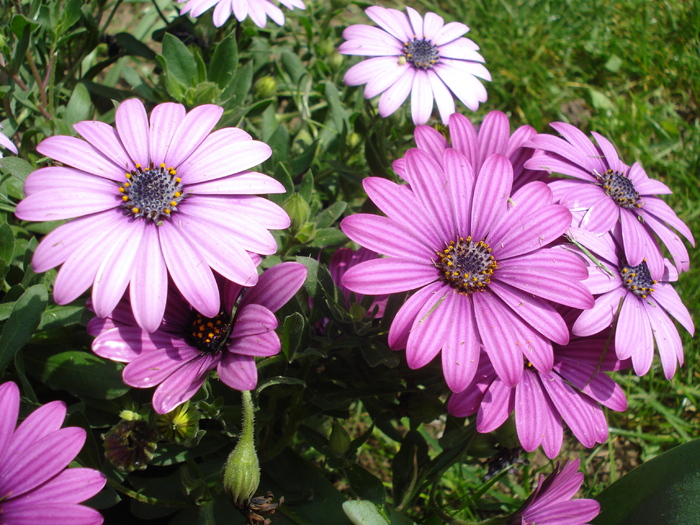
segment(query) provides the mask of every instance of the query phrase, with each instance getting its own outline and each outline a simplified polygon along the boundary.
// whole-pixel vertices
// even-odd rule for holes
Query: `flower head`
[[[229,18],[233,14],[240,23],[248,17],[260,28],[266,27],[267,16],[279,25],[283,25],[285,21],[283,11],[269,0],[178,0],[185,3],[181,10],[181,14],[189,13],[194,17],[198,17],[214,5],[213,22],[216,27],[222,26]],[[302,0],[278,0],[282,5],[291,10],[295,8],[305,10],[305,5]]]
[[[586,277],[585,266],[574,254],[547,247],[565,231],[571,220],[570,212],[562,206],[551,203],[552,193],[543,182],[530,183],[511,196],[513,172],[511,163],[502,155],[493,155],[485,161],[476,177],[467,159],[456,150],[449,148],[444,151],[441,165],[425,152],[414,148],[406,154],[406,167],[410,188],[379,178],[365,178],[364,187],[369,197],[387,217],[358,213],[344,219],[340,227],[348,237],[359,244],[389,257],[363,262],[348,270],[343,279],[344,285],[357,293],[378,295],[416,290],[397,313],[389,333],[389,344],[394,349],[406,348],[408,365],[414,369],[426,365],[442,350],[443,371],[448,385],[455,392],[465,390],[477,371],[480,346],[484,347],[499,377],[509,386],[517,384],[523,373],[523,354],[542,372],[552,368],[552,341],[562,344],[568,343],[569,333],[562,316],[549,304],[548,300],[582,309],[592,307],[593,298],[579,280]]]
[[[47,137],[37,148],[39,152],[65,165],[38,169],[25,180],[26,198],[16,206],[18,218],[37,221],[75,219],[49,233],[37,248],[32,263],[38,273],[62,264],[54,285],[54,298],[59,305],[73,301],[92,285],[93,309],[102,318],[114,310],[128,286],[135,321],[146,330],[154,331],[163,319],[169,276],[184,298],[205,317],[216,317],[222,304],[214,273],[246,287],[257,283],[256,254],[274,254],[278,246],[268,230],[289,227],[289,217],[280,207],[253,194],[284,193],[282,185],[266,175],[246,170],[269,158],[270,147],[237,128],[226,128],[210,133],[224,110],[216,105],[199,106],[187,113],[181,104],[165,103],[155,107],[149,118],[141,101],[133,99],[123,102],[116,111],[116,129],[102,122],[84,121],[73,126],[86,140],[65,136]]]
[[[625,258],[630,265],[638,266],[644,259],[654,279],[660,278],[664,270],[663,256],[654,235],[656,234],[672,255],[678,272],[689,269],[689,256],[681,240],[671,228],[675,229],[694,246],[694,239],[689,229],[666,203],[655,195],[672,193],[666,185],[649,177],[638,163],[628,166],[621,161],[612,143],[598,133],[593,132],[597,145],[587,138],[585,134],[570,124],[557,122],[550,125],[565,138],[554,137],[546,134],[537,135],[529,142],[530,146],[541,149],[543,153],[526,162],[525,167],[531,169],[543,169],[573,178],[555,181],[550,184],[557,201],[570,208],[584,213],[582,221],[576,225],[596,233],[609,232],[619,222],[621,228]]]
[[[659,353],[665,376],[670,380],[675,373],[678,364],[682,365],[684,359],[682,342],[678,331],[669,315],[676,319],[690,334],[694,335],[694,324],[689,312],[671,283],[679,278],[676,269],[666,259],[665,271],[659,279],[654,279],[645,260],[634,266],[625,259],[617,235],[595,235],[583,229],[571,228],[569,233],[572,238],[598,257],[598,264],[591,263],[588,268],[589,278],[583,282],[597,298],[592,309],[581,313],[572,328],[573,333],[580,336],[595,334],[613,325],[619,310],[615,333],[615,349],[620,360],[630,358],[636,375],[644,375],[650,370],[653,359],[655,342]]]
[[[580,459],[567,462],[563,467],[558,465],[548,477],[541,475],[535,490],[516,513],[508,520],[507,525],[583,525],[597,516],[600,511],[600,505],[597,501],[590,499],[572,499],[583,483],[584,477],[579,471],[580,465]]]
[[[306,268],[298,263],[282,263],[264,272],[255,287],[244,290],[240,285],[228,282],[223,285],[223,302],[217,315],[208,318],[195,311],[181,298],[171,292],[162,325],[156,332],[149,333],[138,327],[127,305],[122,302],[109,319],[95,318],[88,325],[88,332],[97,336],[92,345],[93,352],[105,358],[128,363],[123,372],[124,383],[134,387],[147,388],[157,386],[153,399],[153,405],[157,413],[165,414],[192,397],[206,380],[210,371],[216,369],[220,380],[230,387],[239,390],[251,390],[257,385],[257,371],[254,358],[276,355],[280,350],[280,340],[274,331],[278,324],[274,313],[296,293],[305,280]]]
[[[439,164],[442,159],[442,153],[449,146],[461,152],[471,164],[475,172],[479,171],[488,157],[496,153],[508,157],[513,167],[513,192],[529,182],[546,179],[547,175],[546,171],[525,169],[523,164],[531,158],[535,150],[524,145],[537,133],[535,129],[527,125],[521,126],[511,134],[509,119],[505,114],[499,111],[491,111],[485,117],[478,129],[463,115],[456,113],[449,116],[448,129],[450,141],[441,133],[432,127],[423,125],[416,128],[414,134],[417,147],[431,154]],[[394,170],[405,180],[404,159],[397,159],[393,164]]]
[[[554,364],[551,371],[541,372],[528,361],[524,362],[522,379],[515,387],[507,386],[497,375],[486,356],[482,356],[478,371],[472,384],[464,391],[453,395],[448,404],[448,412],[461,418],[477,413],[477,430],[482,433],[488,433],[500,427],[514,410],[517,433],[522,446],[527,451],[533,451],[541,445],[548,458],[557,457],[563,441],[563,422],[570,427],[574,435],[584,446],[591,448],[597,443],[602,443],[608,438],[608,427],[602,405],[616,411],[624,411],[628,406],[623,390],[604,371],[618,370],[629,365],[615,358],[614,351],[610,350],[603,355],[608,339],[605,334],[599,337],[573,339],[566,347],[554,346]]]
[[[97,494],[107,482],[104,475],[96,470],[85,468],[65,469],[81,450],[86,438],[86,430],[76,427],[61,428],[66,414],[65,404],[59,401],[49,403],[35,410],[15,429],[19,408],[19,390],[12,381],[0,385],[0,522],[4,525],[17,525],[31,523],[52,523],[57,521],[79,525],[98,525],[104,522],[99,512],[78,504]]]
[[[431,116],[434,98],[444,124],[455,111],[453,94],[472,111],[476,110],[480,102],[485,102],[487,98],[486,90],[477,77],[491,81],[490,72],[483,66],[484,58],[477,52],[479,48],[473,41],[461,36],[470,31],[466,25],[456,22],[445,24],[443,18],[434,13],[427,13],[424,18],[414,9],[407,7],[406,14],[394,9],[373,6],[366,9],[366,13],[379,27],[364,25],[354,25],[345,29],[343,36],[347,41],[340,46],[339,53],[373,57],[359,63],[350,68],[344,78],[345,84],[353,86],[367,84],[364,91],[365,98],[372,98],[380,94],[379,114],[385,118],[398,110],[410,92],[413,122],[417,125],[426,123]]]

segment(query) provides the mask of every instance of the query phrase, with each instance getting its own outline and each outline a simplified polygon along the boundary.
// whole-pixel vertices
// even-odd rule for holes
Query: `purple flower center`
[[[652,279],[646,263],[643,261],[637,266],[623,266],[621,270],[621,276],[624,284],[627,289],[639,297],[644,298],[654,292],[653,285],[657,283],[657,281]]]
[[[183,185],[174,168],[166,168],[165,164],[144,170],[138,163],[136,169],[125,174],[127,181],[120,186],[119,191],[122,195],[123,204],[122,205],[128,214],[136,218],[142,217],[159,223],[164,218],[170,216],[173,211],[177,211],[177,207],[184,197],[183,192]]]
[[[214,318],[205,318],[198,312],[191,323],[191,332],[185,336],[188,343],[203,353],[214,354],[218,352],[221,348],[230,334],[233,326],[230,322],[230,315],[221,312]]]
[[[600,176],[602,186],[606,194],[612,198],[620,207],[627,208],[640,208],[642,203],[638,203],[639,195],[630,179],[626,176],[609,169],[604,174]]]
[[[435,251],[438,258],[434,263],[447,283],[461,293],[466,295],[483,290],[490,282],[490,277],[498,267],[497,262],[491,254],[491,249],[488,244],[483,241],[473,242],[471,236],[464,238],[460,237],[455,241],[450,241],[446,248],[440,251]]]
[[[439,54],[437,46],[436,46],[426,39],[419,39],[416,37],[411,41],[404,43],[404,54],[407,62],[411,63],[416,68],[425,70],[433,68],[439,59]]]

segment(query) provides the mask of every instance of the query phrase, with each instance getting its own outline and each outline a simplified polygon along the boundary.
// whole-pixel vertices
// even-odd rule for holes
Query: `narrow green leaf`
[[[313,219],[318,229],[322,229],[330,227],[338,218],[342,216],[347,207],[347,203],[342,201],[337,201],[330,206],[319,213]]]
[[[298,312],[295,312],[284,319],[283,330],[280,339],[282,352],[288,361],[291,361],[295,353],[300,349],[301,343],[306,327],[306,318]]]
[[[303,75],[307,73],[307,71],[298,55],[292,53],[284,50],[280,57],[283,69],[285,70],[290,77],[295,87],[298,86],[300,80]]]
[[[44,285],[37,284],[27,289],[16,302],[0,336],[0,375],[12,359],[14,359],[15,353],[29,341],[40,322],[43,313],[48,302],[48,293]]]
[[[0,227],[0,261],[2,261],[8,266],[11,262],[15,244],[14,235],[11,228],[8,223],[3,223]]]

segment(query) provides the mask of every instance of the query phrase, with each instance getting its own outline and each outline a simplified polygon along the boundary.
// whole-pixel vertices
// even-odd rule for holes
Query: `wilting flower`
[[[1,133],[0,134],[0,147],[3,147],[8,149],[15,154],[19,153],[18,152],[16,147],[12,141],[5,135]],[[0,158],[2,158],[2,152],[0,152]],[[0,126],[0,129],[2,129],[2,126]]]
[[[112,427],[109,431],[102,435],[105,452],[105,456],[109,462],[121,471],[126,472],[146,469],[155,454],[159,437],[157,430],[146,421],[141,419],[133,419],[129,420],[122,420]]]
[[[497,375],[486,356],[481,357],[478,371],[473,382],[462,392],[453,395],[448,404],[448,411],[455,416],[462,417],[477,414],[477,430],[482,433],[492,432],[501,426],[514,410],[517,433],[522,446],[527,451],[532,451],[541,445],[548,458],[555,458],[560,451],[563,439],[563,424],[568,425],[577,439],[588,448],[604,442],[608,436],[608,427],[602,405],[616,411],[624,411],[628,406],[623,390],[604,371],[619,370],[629,364],[617,359],[612,349],[605,352],[608,340],[605,334],[594,338],[574,339],[565,347],[554,346],[554,365],[551,371],[543,372],[536,370],[529,361],[524,361],[522,380],[515,386],[507,386]]]
[[[349,215],[341,224],[343,232],[356,243],[389,257],[363,262],[348,270],[343,279],[344,285],[357,293],[377,295],[417,290],[401,308],[390,327],[389,342],[392,349],[406,348],[408,365],[415,369],[427,364],[442,350],[443,371],[448,385],[455,393],[464,390],[473,378],[478,366],[479,348],[483,346],[499,376],[509,387],[517,384],[523,373],[523,354],[541,372],[549,371],[553,365],[551,341],[565,345],[570,335],[562,317],[547,301],[552,301],[583,309],[593,306],[592,296],[579,281],[587,276],[584,264],[573,254],[546,247],[565,231],[572,217],[564,206],[551,204],[552,193],[543,182],[530,183],[511,196],[513,173],[509,159],[495,154],[484,162],[476,179],[466,158],[453,148],[445,150],[441,166],[427,153],[414,148],[406,154],[406,166],[410,188],[379,178],[364,179],[364,187],[369,197],[387,217],[364,214]]]
[[[550,184],[555,196],[555,200],[574,210],[585,212],[581,223],[575,225],[596,233],[609,232],[619,222],[621,227],[624,251],[627,262],[633,266],[639,266],[644,259],[653,278],[659,279],[664,271],[663,256],[653,234],[656,234],[669,251],[679,272],[689,269],[689,256],[681,240],[671,228],[675,229],[694,246],[693,236],[689,229],[663,200],[653,195],[672,193],[666,185],[649,177],[638,163],[628,166],[621,161],[613,145],[604,137],[593,131],[597,146],[582,132],[570,124],[557,122],[550,125],[565,138],[543,134],[537,135],[528,144],[544,151],[525,163],[525,167],[531,169],[543,169],[574,178],[555,181]]]
[[[185,2],[180,14],[190,13],[192,17],[198,17],[214,5],[213,22],[216,27],[222,26],[229,18],[233,14],[240,23],[248,17],[259,27],[266,27],[267,16],[279,25],[283,25],[286,20],[281,9],[268,0],[179,0],[180,3]],[[278,0],[282,5],[291,10],[295,8],[305,10],[305,5],[302,0]]]
[[[18,204],[16,214],[20,219],[40,221],[76,218],[47,235],[37,248],[32,263],[38,273],[62,264],[54,285],[54,298],[59,305],[73,301],[92,285],[93,308],[100,318],[112,313],[128,286],[134,315],[138,325],[150,332],[158,328],[164,313],[169,276],[187,301],[207,318],[217,316],[221,302],[214,272],[240,285],[253,286],[258,280],[255,254],[274,254],[278,246],[268,230],[289,227],[289,217],[278,205],[252,194],[283,193],[285,188],[271,177],[246,170],[270,157],[270,147],[237,128],[224,128],[209,134],[224,110],[216,105],[199,106],[187,113],[181,104],[162,103],[153,110],[149,120],[142,102],[134,99],[123,102],[116,111],[116,129],[102,122],[84,121],[73,126],[86,140],[65,136],[48,137],[36,149],[41,153],[68,166],[45,167],[31,173],[25,183],[26,198]]]
[[[580,460],[568,461],[563,467],[558,465],[548,477],[541,475],[535,490],[516,513],[509,520],[506,525],[583,525],[597,516],[600,511],[600,505],[597,501],[590,499],[572,499],[582,485],[584,478],[583,473],[579,472]]]
[[[613,325],[619,310],[615,335],[615,349],[620,360],[630,358],[636,375],[645,375],[649,370],[653,360],[655,341],[660,357],[665,376],[669,381],[675,373],[678,364],[682,365],[684,359],[682,342],[678,331],[669,315],[675,318],[690,334],[694,335],[694,324],[688,311],[672,284],[678,277],[676,269],[666,260],[665,270],[659,280],[653,278],[645,261],[633,266],[625,260],[616,237],[609,235],[594,235],[584,229],[571,228],[569,235],[596,256],[599,264],[590,263],[589,278],[583,282],[596,297],[594,308],[582,313],[573,325],[573,333],[580,336],[595,334]]]
[[[218,314],[209,318],[194,310],[181,298],[174,293],[170,294],[162,325],[156,332],[148,333],[137,326],[127,305],[122,302],[109,318],[94,318],[88,325],[88,332],[97,336],[92,346],[94,352],[104,358],[128,363],[123,372],[124,383],[140,388],[157,387],[153,397],[153,406],[157,413],[165,414],[192,397],[206,380],[210,371],[216,369],[220,380],[230,387],[239,390],[251,390],[257,385],[257,372],[255,358],[276,355],[280,350],[280,340],[274,331],[278,324],[274,312],[282,306],[298,291],[306,277],[306,268],[298,263],[282,263],[264,272],[255,287],[246,289],[235,283],[227,282],[223,285],[223,304]]]
[[[19,408],[19,390],[12,381],[0,385],[0,522],[4,525],[19,525],[45,523],[69,523],[77,525],[98,525],[104,522],[99,512],[78,504],[97,494],[107,482],[104,475],[96,470],[85,468],[66,468],[81,450],[86,438],[86,430],[76,427],[60,428],[66,415],[66,408],[64,402],[54,401],[36,409],[15,429]]]
[[[339,286],[343,293],[346,301],[346,305],[350,306],[350,297],[351,291],[342,283],[342,279],[348,269],[362,262],[369,260],[378,258],[378,254],[365,248],[361,248],[356,251],[349,248],[339,248],[334,253],[328,267],[333,281]],[[387,296],[379,296],[374,299],[368,311],[371,315],[376,310],[375,318],[382,318],[388,298]],[[364,297],[360,294],[355,294],[355,302],[360,303]]]
[[[456,149],[466,156],[475,172],[478,172],[485,161],[490,155],[497,153],[508,157],[513,167],[513,183],[512,192],[516,191],[526,183],[546,178],[548,174],[543,171],[536,171],[524,168],[524,163],[531,158],[535,150],[523,145],[538,133],[529,125],[522,125],[511,134],[508,117],[500,111],[491,111],[485,117],[478,129],[465,116],[456,113],[449,116],[448,128],[451,145],[442,133],[429,126],[419,126],[415,129],[414,136],[418,148],[431,154],[439,164],[442,160],[443,151],[448,147]],[[393,162],[393,169],[405,179],[404,159],[399,159]]]
[[[370,99],[382,93],[379,103],[379,114],[383,117],[389,116],[399,108],[411,92],[412,121],[417,125],[424,124],[430,118],[435,100],[443,122],[447,123],[449,116],[455,112],[453,94],[472,111],[476,110],[480,102],[485,102],[487,98],[486,90],[477,77],[487,80],[492,80],[488,71],[482,64],[484,58],[477,52],[479,48],[474,42],[461,36],[470,31],[466,25],[456,22],[445,24],[443,18],[432,12],[426,14],[424,19],[414,8],[406,7],[407,15],[395,9],[373,6],[366,9],[366,14],[381,28],[365,25],[352,25],[344,30],[343,37],[347,40],[339,48],[339,53],[374,57],[354,65],[345,75],[344,82],[352,86],[367,84],[363,94]]]

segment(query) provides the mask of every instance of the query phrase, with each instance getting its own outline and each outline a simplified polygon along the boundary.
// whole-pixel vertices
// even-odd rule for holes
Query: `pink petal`
[[[392,114],[401,106],[408,96],[411,91],[416,69],[408,67],[404,70],[401,76],[397,79],[395,83],[391,86],[381,95],[379,103],[379,113],[384,119]]]
[[[117,109],[115,116],[115,122],[119,137],[127,152],[130,158],[135,164],[139,164],[145,169],[149,168],[150,159],[149,154],[149,126],[147,114],[142,102],[138,99],[130,99],[121,103]]]
[[[246,292],[242,301],[241,305],[254,304],[258,304],[264,306],[271,311],[275,312],[290,300],[302,286],[307,276],[307,270],[302,264],[293,262],[289,262],[279,264],[265,271],[260,277],[257,285]]]
[[[480,344],[471,301],[459,295],[447,296],[454,304],[453,321],[448,329],[447,337],[442,349],[442,359],[443,373],[448,387],[454,392],[460,392],[466,389],[475,377],[479,362]]]
[[[78,133],[90,144],[99,151],[114,164],[122,170],[121,176],[116,180],[125,182],[124,173],[135,169],[134,161],[127,152],[115,128],[103,122],[97,121],[83,121],[77,123],[73,126]]]
[[[507,158],[501,155],[493,155],[486,160],[480,170],[475,183],[471,217],[471,231],[475,240],[483,240],[505,212],[512,185],[513,174],[511,165]]]
[[[168,285],[168,278],[167,269],[160,245],[156,224],[146,224],[143,233],[142,239],[133,262],[133,272],[130,283],[130,299],[134,317],[139,326],[149,332],[153,332],[160,326],[165,310]]]
[[[17,498],[13,498],[3,504],[3,515],[10,508],[17,508],[22,506],[29,505],[41,508],[48,504],[54,503],[67,504],[78,504],[97,494],[106,485],[106,478],[101,472],[87,468],[71,468],[62,472],[52,479],[38,488]],[[52,518],[49,523],[54,523]]]
[[[626,297],[628,293],[623,287],[617,289],[596,298],[593,308],[582,312],[572,327],[572,333],[580,337],[583,337],[601,332],[605,328],[612,326],[613,320],[618,310],[621,301]]]
[[[427,301],[435,304],[446,292],[443,282],[435,282],[419,290],[410,297],[398,311],[391,325],[388,337],[388,342],[391,349],[396,350],[406,348],[407,343],[410,331],[419,312]]]
[[[428,364],[438,353],[446,343],[446,336],[455,320],[455,303],[458,298],[454,297],[455,293],[448,290],[445,295],[439,296],[437,301],[426,302],[423,307],[418,313],[408,338],[406,352],[407,364],[414,369],[420,368]]]
[[[226,353],[218,365],[217,372],[221,381],[228,386],[234,389],[242,391],[247,390],[253,390],[257,384],[258,375],[254,357],[250,356]]]
[[[154,166],[158,166],[162,163],[165,163],[166,156],[175,133],[185,117],[186,111],[184,105],[173,103],[163,103],[157,105],[152,111],[150,117],[149,152],[150,159]]]
[[[427,71],[418,70],[415,75],[411,95],[411,104],[413,123],[418,126],[426,123],[431,117],[433,106],[433,92]]]
[[[17,422],[17,418],[19,411],[19,390],[17,386],[14,382],[8,381],[0,385],[0,405],[3,409],[0,415],[0,465],[4,464],[4,460],[8,447],[11,443]]]
[[[164,414],[169,412],[192,397],[200,388],[206,379],[209,371],[214,368],[220,357],[209,354],[204,354],[190,362],[186,365],[175,371],[159,385],[154,394],[153,399],[153,406],[156,412],[160,414]]]
[[[514,407],[515,396],[512,387],[508,387],[498,378],[496,378],[485,393],[480,406],[476,421],[477,429],[480,433],[486,433],[491,432],[501,426],[506,420]]]
[[[395,258],[387,258],[385,259],[377,259],[361,263],[347,271],[343,279],[343,285],[355,292],[365,295],[378,295],[413,290],[427,285],[437,280],[439,276],[438,271],[430,262],[422,263],[416,263],[408,260]]]
[[[125,167],[119,165],[105,156],[98,150],[87,142],[78,138],[66,136],[52,136],[43,140],[36,148],[39,153],[61,163],[95,175],[119,182],[124,181]]]
[[[171,139],[169,148],[165,157],[165,161],[166,166],[180,169],[180,165],[192,154],[196,151],[214,127],[221,117],[224,111],[222,107],[216,105],[208,104],[196,107],[187,113],[185,117]]]
[[[243,172],[209,181],[198,183],[187,187],[188,191],[194,194],[205,195],[227,194],[238,195],[264,194],[273,193],[285,193],[284,186],[273,178],[263,174],[255,172]]]
[[[42,191],[29,195],[17,205],[16,212],[17,217],[23,220],[36,221],[51,221],[76,218],[117,208],[122,202],[115,187],[101,190],[95,190],[84,187],[77,191],[69,187],[65,187],[59,190],[52,190]]]

